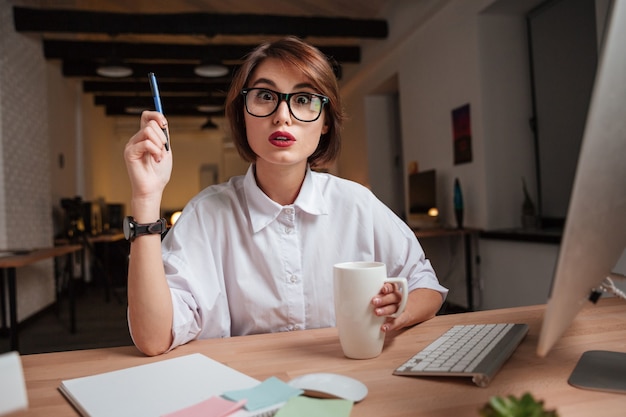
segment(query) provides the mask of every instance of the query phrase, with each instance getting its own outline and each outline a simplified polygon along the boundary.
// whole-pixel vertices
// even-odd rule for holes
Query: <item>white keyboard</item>
[[[458,325],[454,326],[422,350],[410,358],[393,372],[395,375],[416,376],[452,376],[471,377],[473,382],[480,387],[486,387],[504,363],[511,355],[528,332],[528,324],[501,323],[498,324]]]

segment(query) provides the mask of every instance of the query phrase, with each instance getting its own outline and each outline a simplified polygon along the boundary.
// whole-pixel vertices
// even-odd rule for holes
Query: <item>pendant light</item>
[[[194,73],[200,77],[215,78],[222,77],[228,74],[229,68],[221,64],[208,62],[204,62],[194,68]]]
[[[120,58],[116,56],[115,43],[112,42],[111,45],[112,51],[110,57],[106,59],[104,63],[96,68],[96,73],[101,76],[108,78],[122,78],[131,76],[133,73],[132,68],[123,62]]]
[[[96,71],[97,74],[103,77],[110,78],[122,78],[131,76],[133,72],[131,68],[118,59],[110,58],[102,65],[97,68]]]
[[[201,126],[201,130],[211,130],[218,129],[218,125],[214,123],[210,117],[209,117],[205,123]]]

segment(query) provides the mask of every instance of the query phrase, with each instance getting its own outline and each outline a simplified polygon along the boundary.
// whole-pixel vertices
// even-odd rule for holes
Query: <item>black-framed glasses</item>
[[[285,101],[292,116],[296,119],[303,122],[312,122],[316,120],[320,117],[324,105],[329,102],[329,98],[319,94],[307,92],[281,93],[265,88],[245,88],[241,92],[244,98],[246,110],[250,115],[257,117],[267,117],[274,113],[277,109],[281,101]]]

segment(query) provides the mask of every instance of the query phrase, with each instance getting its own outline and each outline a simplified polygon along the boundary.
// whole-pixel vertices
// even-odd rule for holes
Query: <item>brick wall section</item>
[[[46,63],[43,55],[41,42],[37,37],[18,34],[14,31],[11,3],[2,0],[0,7],[0,248],[29,248],[50,246],[53,242],[52,212],[50,176],[46,74]],[[18,316],[21,320],[54,301],[53,261],[42,261],[30,267],[18,269]]]

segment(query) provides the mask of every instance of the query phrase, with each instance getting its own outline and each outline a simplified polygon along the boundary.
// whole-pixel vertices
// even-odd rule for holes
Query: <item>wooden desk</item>
[[[474,293],[473,270],[473,260],[474,256],[472,250],[472,239],[479,236],[480,230],[471,228],[458,228],[454,229],[450,228],[437,228],[433,229],[412,229],[419,240],[432,238],[447,237],[458,237],[463,238],[465,258],[466,286],[468,309],[470,311],[474,311]]]
[[[5,288],[5,275],[8,283],[10,346],[12,350],[19,350],[18,335],[19,331],[17,318],[16,269],[20,267],[26,266],[45,259],[63,256],[70,256],[75,252],[82,250],[82,245],[66,245],[29,250],[3,250],[0,259],[0,304],[2,319],[2,329],[6,331],[7,327],[6,321]],[[69,262],[68,270],[70,275],[70,318],[72,333],[75,329],[75,312],[73,294],[73,264]]]
[[[335,328],[195,341],[158,357],[145,357],[133,347],[112,348],[21,356],[31,408],[14,416],[77,416],[76,412],[57,390],[62,380],[96,374],[197,352],[202,353],[260,380],[275,376],[285,381],[302,374],[314,372],[333,372],[355,377],[369,387],[369,395],[352,409],[351,417],[417,417],[422,416],[435,417],[478,416],[477,410],[493,395],[521,395],[528,391],[551,408],[557,408],[560,417],[623,416],[626,409],[626,396],[578,389],[568,385],[567,380],[581,354],[589,349],[626,350],[626,303],[620,299],[601,300],[599,306],[590,306],[582,311],[573,325],[547,358],[538,358],[535,352],[544,306],[525,307],[439,316],[387,340],[383,353],[379,357],[368,360],[353,360],[343,357]],[[478,388],[467,378],[416,378],[391,375],[395,368],[455,323],[527,322],[530,326],[529,334],[487,388]]]

